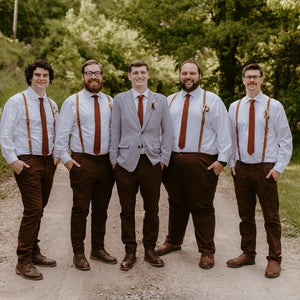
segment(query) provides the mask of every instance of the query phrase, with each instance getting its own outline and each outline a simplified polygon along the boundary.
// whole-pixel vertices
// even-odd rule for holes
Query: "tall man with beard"
[[[169,96],[168,101],[174,129],[173,150],[169,165],[163,172],[163,182],[169,195],[169,215],[168,234],[164,244],[155,250],[158,255],[163,255],[181,249],[182,244],[190,213],[191,213],[195,230],[196,239],[201,258],[199,264],[201,268],[208,269],[214,267],[214,257],[215,249],[214,240],[215,216],[213,202],[219,175],[225,166],[230,154],[231,146],[228,115],[224,104],[220,98],[213,93],[203,90],[199,85],[201,77],[201,72],[198,63],[192,60],[187,60],[180,66],[179,78],[182,89],[179,93]]]
[[[58,122],[55,148],[55,152],[61,159],[65,166],[70,171],[70,180],[73,191],[73,203],[71,219],[71,238],[74,255],[73,262],[76,268],[80,270],[90,270],[90,266],[84,254],[84,241],[86,233],[86,221],[89,211],[90,201],[92,206],[91,225],[91,259],[100,260],[106,263],[114,264],[118,261],[104,250],[104,241],[107,212],[114,182],[113,170],[109,160],[110,127],[111,111],[111,97],[101,92],[103,85],[103,67],[97,60],[87,60],[82,67],[82,80],[84,88],[79,93],[72,95],[64,101],[61,110],[61,114]],[[70,141],[71,157],[69,153],[69,143]]]

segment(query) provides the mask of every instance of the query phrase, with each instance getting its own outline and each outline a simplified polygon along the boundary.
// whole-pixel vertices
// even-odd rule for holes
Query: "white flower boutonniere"
[[[209,111],[209,107],[207,105],[203,105],[202,108],[203,113],[204,112],[208,112]]]
[[[52,110],[54,115],[58,112],[57,111],[56,107],[52,106]]]
[[[154,101],[152,101],[151,106],[151,110],[154,110],[156,107],[156,102]]]

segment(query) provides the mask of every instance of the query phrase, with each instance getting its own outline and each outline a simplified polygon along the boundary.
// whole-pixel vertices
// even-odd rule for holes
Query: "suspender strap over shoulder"
[[[268,125],[269,119],[269,112],[270,102],[271,98],[269,98],[267,104],[267,108],[265,112],[264,116],[266,120],[265,126],[264,143],[263,147],[262,162],[264,162],[265,152],[267,144]]]
[[[79,137],[81,144],[82,150],[84,153],[84,147],[82,135],[80,122],[79,107],[79,95],[77,92],[76,97],[76,107],[77,121],[78,129]]]
[[[24,101],[26,116],[27,131],[28,137],[28,142],[29,146],[30,154],[32,154],[32,145],[31,141],[30,126],[30,121],[29,117],[28,108],[26,97],[24,93],[22,93],[22,94]]]
[[[206,105],[206,92],[204,89],[203,99],[202,116],[201,126],[200,133],[198,148],[198,152],[200,152],[201,145],[202,141],[203,132],[205,120],[205,114],[207,110],[208,112],[208,109]]]

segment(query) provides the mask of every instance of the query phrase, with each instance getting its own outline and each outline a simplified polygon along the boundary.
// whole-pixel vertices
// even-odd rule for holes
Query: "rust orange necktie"
[[[45,111],[43,102],[43,98],[39,98],[40,102],[40,110],[42,129],[42,152],[43,156],[47,156],[49,153],[48,137],[47,124]]]
[[[94,147],[94,154],[97,155],[100,153],[101,135],[101,127],[100,112],[100,108],[98,100],[98,95],[94,95],[91,97],[94,97],[94,112],[95,124],[95,128]]]
[[[185,146],[186,135],[187,125],[188,112],[189,106],[189,102],[190,94],[186,94],[186,96],[183,109],[181,123],[181,128],[180,132],[179,141],[178,145],[180,149],[183,149]]]
[[[138,115],[141,127],[143,126],[143,101],[144,95],[139,95],[138,98],[139,102],[138,103]]]
[[[249,118],[248,137],[248,144],[247,151],[249,155],[252,155],[254,152],[254,147],[255,129],[255,109],[254,104],[255,100],[253,99],[250,100],[249,114]]]

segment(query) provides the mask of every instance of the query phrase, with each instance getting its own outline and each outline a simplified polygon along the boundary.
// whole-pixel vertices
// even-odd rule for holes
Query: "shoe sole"
[[[99,257],[91,256],[90,257],[91,259],[100,261],[107,264],[117,264],[118,261],[117,260],[113,261],[107,261],[103,259],[97,258]]]
[[[214,263],[213,265],[200,265],[199,263],[200,268],[205,269],[210,269],[214,267]]]
[[[42,267],[54,267],[58,264],[55,264],[57,263],[49,265],[36,263],[33,262],[34,265]]]
[[[173,249],[169,251],[160,253],[160,252],[155,251],[158,256],[162,256],[170,253],[176,251],[180,251],[181,249],[181,245],[180,247]]]
[[[41,277],[34,278],[30,277],[28,277],[23,274],[17,269],[15,269],[16,274],[21,276],[21,277],[25,279],[30,280],[36,281],[40,280],[44,279],[43,278],[42,274]]]
[[[227,263],[228,267],[234,268],[238,268],[242,267],[246,265],[254,265],[255,263],[255,261],[251,261],[253,262],[249,262],[237,265],[231,264],[227,262],[226,265]]]
[[[151,264],[152,266],[157,267],[163,267],[164,266],[164,262],[163,264],[155,264],[153,263],[149,260],[145,258],[144,257],[144,261],[146,261],[146,262]]]
[[[89,271],[90,269],[90,267],[83,268],[79,267],[78,268],[75,264],[74,266],[75,268],[82,271]]]
[[[265,277],[268,278],[272,278],[270,279],[275,278],[276,278],[280,276],[280,272],[279,274],[271,274],[265,273]]]

